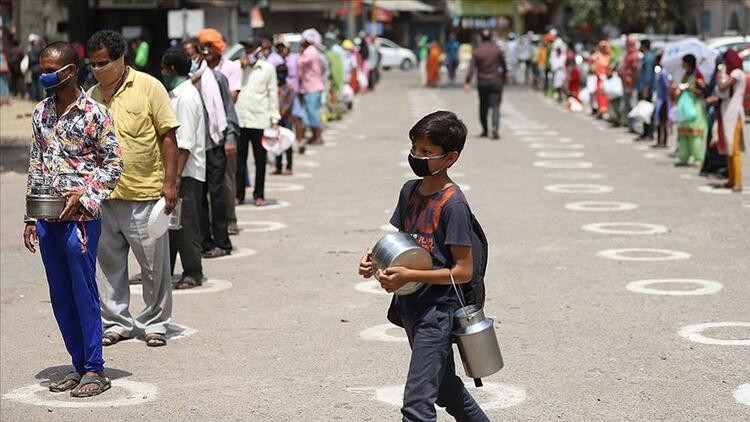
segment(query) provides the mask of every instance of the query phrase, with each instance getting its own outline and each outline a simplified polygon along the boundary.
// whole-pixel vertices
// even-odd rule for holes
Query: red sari
[[[428,56],[426,68],[427,74],[427,86],[434,87],[439,85],[440,79],[440,59],[442,52],[440,48],[437,43],[433,43]]]

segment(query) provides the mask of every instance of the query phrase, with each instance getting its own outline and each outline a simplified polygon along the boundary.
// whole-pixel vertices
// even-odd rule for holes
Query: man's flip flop
[[[111,346],[121,341],[129,339],[129,338],[114,332],[105,332],[102,337],[102,345],[106,347],[107,346]]]
[[[86,391],[71,391],[70,395],[77,398],[92,397],[100,394],[108,390],[111,386],[111,382],[109,378],[105,376],[100,376],[98,375],[94,376],[86,375],[81,378],[79,385],[84,386],[88,384],[96,384],[97,386],[96,390]]]
[[[166,338],[164,334],[154,333],[150,333],[152,334],[147,334],[146,339],[146,343],[148,347],[158,347],[165,346],[167,343]]]
[[[70,390],[78,386],[82,377],[78,372],[72,371],[63,377],[64,378],[57,382],[51,383],[49,386],[49,391],[54,392],[62,392]],[[70,381],[73,381],[73,383],[65,387],[60,387]]]

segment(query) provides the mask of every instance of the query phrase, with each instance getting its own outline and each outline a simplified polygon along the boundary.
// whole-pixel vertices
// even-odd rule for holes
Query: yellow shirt
[[[163,167],[161,151],[162,143],[161,137],[171,130],[180,126],[174,114],[167,91],[156,78],[128,67],[128,74],[123,84],[108,102],[104,102],[98,84],[91,88],[88,93],[93,99],[106,107],[114,120],[122,153],[123,169],[119,182],[109,198],[134,201],[144,201],[160,199],[163,182]]]

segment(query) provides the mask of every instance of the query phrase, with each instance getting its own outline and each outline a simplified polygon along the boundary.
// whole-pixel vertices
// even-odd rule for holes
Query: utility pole
[[[355,10],[356,0],[349,0],[347,7],[347,30],[348,38],[353,40],[356,35],[356,19]]]

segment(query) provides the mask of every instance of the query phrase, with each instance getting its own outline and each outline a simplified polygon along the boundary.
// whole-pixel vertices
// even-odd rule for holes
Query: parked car
[[[709,47],[716,48],[720,53],[724,53],[729,49],[733,49],[737,52],[750,48],[750,36],[722,36],[724,37],[719,37],[707,39],[706,43]]]
[[[381,67],[385,69],[389,69],[394,67],[398,67],[404,70],[412,69],[417,63],[417,57],[410,49],[404,48],[389,39],[383,38],[377,38],[380,45],[379,51],[381,55]]]

